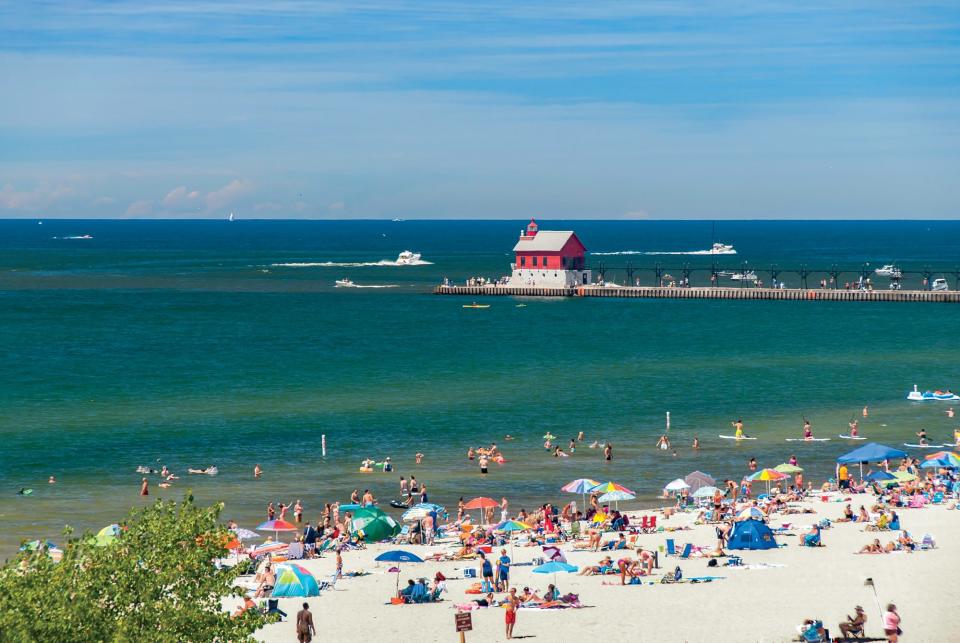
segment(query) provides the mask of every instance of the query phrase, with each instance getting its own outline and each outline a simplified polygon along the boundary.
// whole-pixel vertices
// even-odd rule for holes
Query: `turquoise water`
[[[953,426],[940,403],[912,404],[903,399],[911,386],[960,388],[960,307],[950,305],[668,300],[535,300],[489,299],[489,310],[463,310],[463,299],[428,294],[438,279],[501,274],[522,222],[47,222],[0,222],[0,365],[5,376],[0,392],[0,516],[5,521],[0,547],[7,554],[21,537],[56,537],[66,522],[80,529],[102,527],[139,503],[137,465],[167,465],[183,477],[170,489],[150,492],[175,498],[191,487],[201,501],[225,500],[226,516],[255,527],[268,501],[302,499],[310,518],[328,501],[368,487],[384,501],[394,495],[400,474],[427,482],[432,499],[453,503],[458,496],[507,495],[514,506],[561,499],[560,485],[580,476],[617,480],[650,501],[667,481],[698,468],[721,477],[743,476],[750,456],[771,467],[796,454],[814,480],[830,475],[833,457],[853,447],[836,439],[865,404],[871,409],[861,434],[899,445],[923,425],[934,438],[948,440]],[[843,266],[897,262],[906,269],[930,269],[949,278],[960,253],[960,223],[784,223],[730,222],[717,227],[723,241],[735,244],[741,253],[724,265]],[[709,222],[567,222],[592,251],[697,249],[710,246]],[[578,432],[614,443],[613,463],[584,447],[565,460],[546,455],[540,437],[549,431],[566,441]],[[467,447],[497,440],[510,460],[484,480],[464,456]],[[407,249],[422,252],[430,266],[296,267],[275,264],[377,262]],[[686,256],[603,255],[609,270],[622,270],[628,259],[641,266],[710,260]],[[737,445],[715,438],[739,415],[759,441]],[[394,475],[357,473],[362,458],[390,456],[397,464]],[[804,415],[828,444],[789,444],[783,438],[798,436]],[[677,455],[652,449],[669,410]],[[334,289],[333,280],[347,276],[361,284],[397,285],[388,289]],[[217,477],[186,476],[186,467],[220,466]],[[688,447],[695,434],[704,445],[698,454]],[[261,481],[251,479],[256,462],[266,471]],[[320,454],[320,435],[327,435],[328,457]],[[427,454],[422,466],[412,464],[417,450]],[[36,490],[28,498],[15,495],[22,486]],[[51,239],[86,233],[92,240]]]

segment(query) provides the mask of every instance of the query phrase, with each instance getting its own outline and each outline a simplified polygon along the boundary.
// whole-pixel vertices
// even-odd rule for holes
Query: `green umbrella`
[[[401,530],[400,526],[395,520],[378,508],[372,507],[359,509],[353,513],[350,527],[351,533],[361,536],[368,543],[385,540],[397,535]]]
[[[780,473],[789,474],[794,474],[803,472],[803,468],[787,463],[783,463],[773,468]]]

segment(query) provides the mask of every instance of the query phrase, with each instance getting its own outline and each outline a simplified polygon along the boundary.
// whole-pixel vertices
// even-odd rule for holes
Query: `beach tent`
[[[285,562],[276,566],[276,584],[271,597],[306,597],[319,595],[319,586],[313,575],[303,567],[296,563]]]
[[[397,535],[401,530],[400,525],[391,517],[380,510],[372,507],[368,507],[354,512],[350,527],[352,533],[361,535],[367,543],[382,541]]]
[[[836,459],[838,463],[849,463],[878,462],[889,459],[906,457],[907,452],[877,443],[871,442]]]
[[[745,549],[750,550],[761,550],[774,548],[778,546],[769,527],[762,522],[757,520],[750,519],[734,523],[734,528],[729,538],[727,548],[731,550]]]
[[[715,478],[701,471],[697,470],[685,476],[684,481],[689,486],[692,491],[696,491],[702,487],[715,486],[716,482]]]
[[[860,473],[863,478],[862,463],[874,461],[879,462],[890,459],[906,457],[906,452],[904,451],[873,442],[871,442],[836,459],[838,463],[856,463],[860,464]]]
[[[870,473],[863,477],[864,480],[882,482],[895,479],[894,475],[882,470],[878,470]]]

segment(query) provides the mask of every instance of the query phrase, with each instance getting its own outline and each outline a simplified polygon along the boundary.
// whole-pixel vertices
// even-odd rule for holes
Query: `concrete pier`
[[[635,287],[617,286],[613,287],[593,285],[567,288],[492,286],[452,286],[439,285],[433,290],[436,295],[489,296],[574,297],[649,298],[755,300],[898,302],[960,303],[960,291],[880,290],[811,289],[786,289],[731,287]]]

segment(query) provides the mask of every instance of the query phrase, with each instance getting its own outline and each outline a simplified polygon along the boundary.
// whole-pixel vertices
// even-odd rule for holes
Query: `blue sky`
[[[549,218],[955,218],[960,212],[960,11],[958,2],[625,1],[367,1],[37,2],[0,0],[0,217],[221,217],[232,211],[245,218],[523,218],[532,214]]]

